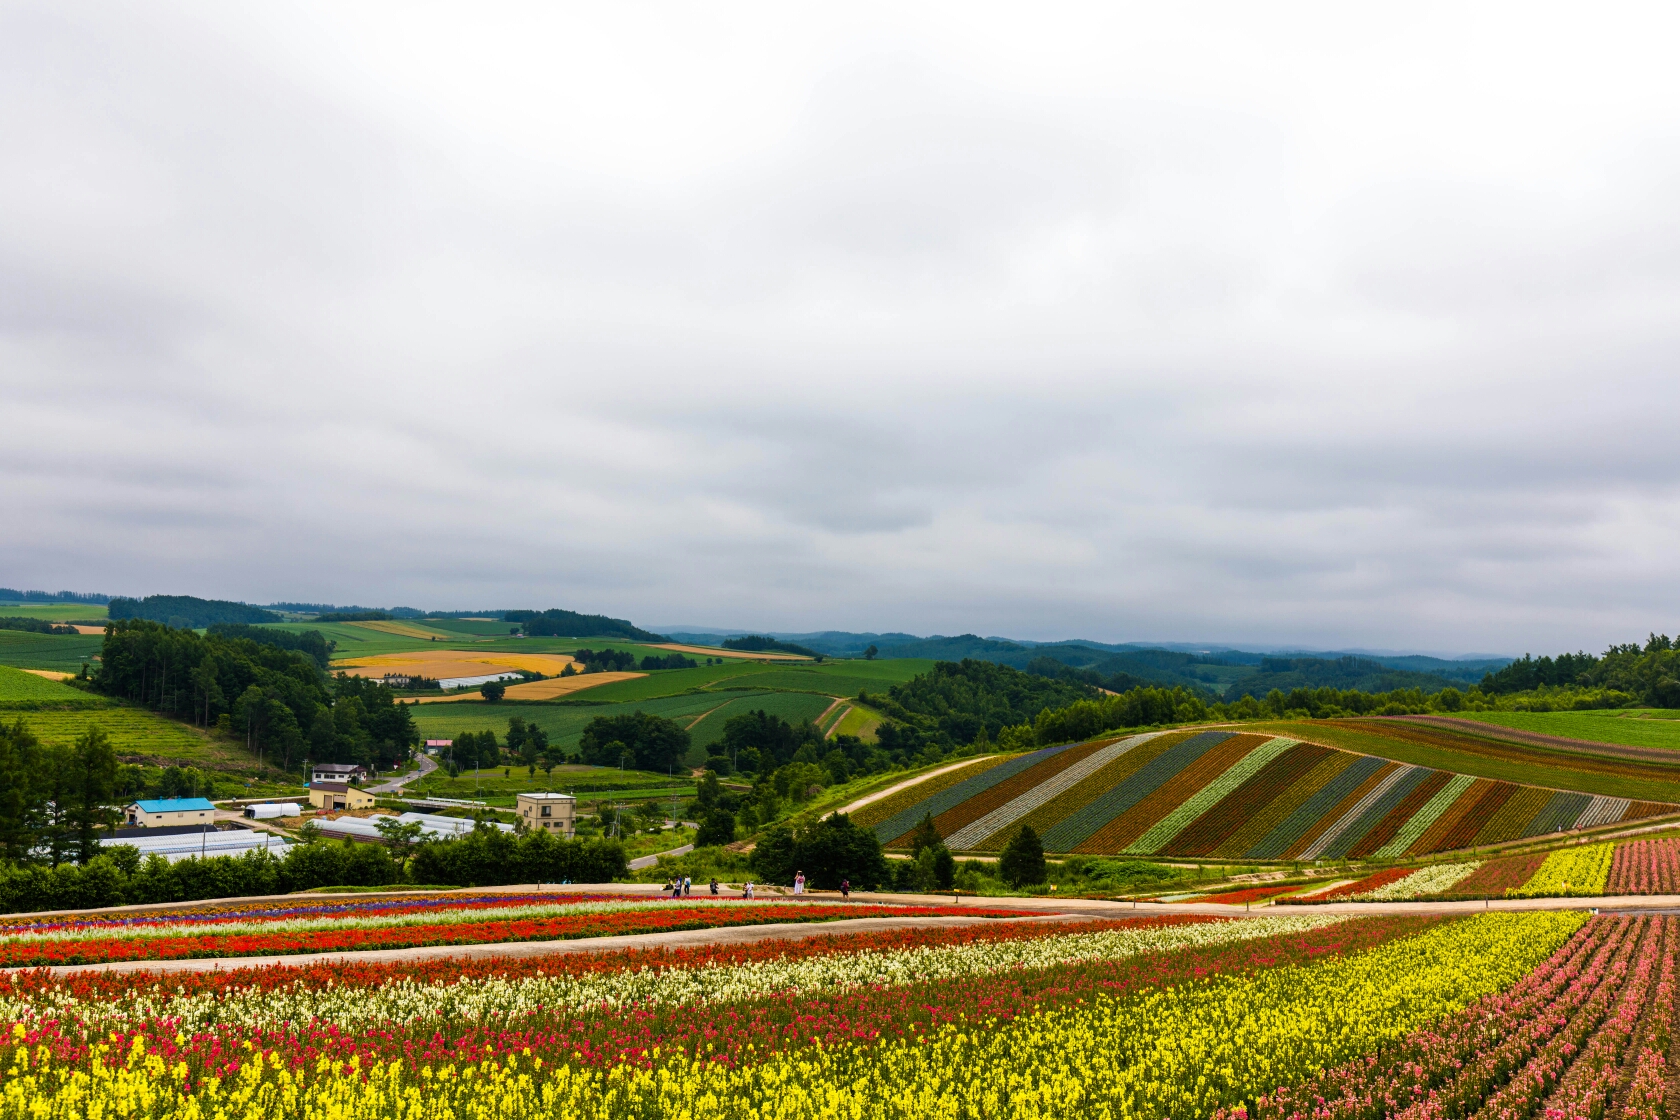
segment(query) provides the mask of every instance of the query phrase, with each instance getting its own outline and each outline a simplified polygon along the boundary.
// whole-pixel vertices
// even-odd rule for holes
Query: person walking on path
[[[744,886],[744,896],[748,901],[754,898],[754,885],[752,881],[747,881]]]
[[[691,888],[692,884],[691,877],[687,876],[683,876],[682,881],[682,894],[685,898],[691,896]]]
[[[840,886],[840,890],[843,900],[849,899],[850,888],[849,879],[842,879]]]
[[[793,892],[796,897],[802,896],[804,892],[805,880],[802,870],[796,873],[793,884]]]
[[[720,884],[714,875],[711,880],[709,886],[711,896],[718,896],[720,893]]]

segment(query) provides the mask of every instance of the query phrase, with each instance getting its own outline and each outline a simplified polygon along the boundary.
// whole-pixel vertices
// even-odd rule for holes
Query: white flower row
[[[1374,889],[1349,896],[1350,900],[1375,901],[1408,899],[1443,892],[1458,884],[1482,865],[1480,861],[1435,865],[1422,868],[1403,878]]]
[[[1127,847],[1126,852],[1132,854],[1154,854],[1160,851],[1183,830],[1289,748],[1298,744],[1298,740],[1278,736],[1258,745],[1198,792],[1186,800]]]
[[[421,983],[399,977],[374,988],[338,984],[312,989],[298,984],[264,992],[254,987],[174,998],[156,987],[116,998],[76,999],[65,986],[56,986],[28,999],[0,999],[0,1024],[57,1021],[61,1032],[91,1040],[148,1020],[163,1018],[185,1034],[218,1026],[265,1029],[314,1024],[353,1029],[431,1018],[508,1023],[540,1013],[566,1009],[718,1003],[754,999],[785,992],[815,994],[868,986],[890,986],[1213,945],[1321,928],[1347,919],[1343,916],[1315,913],[1222,921],[1149,929],[1117,929],[1010,941],[836,954],[813,953],[809,944],[790,943],[782,957],[743,964],[692,968],[666,968]]]
[[[1010,801],[958,830],[946,839],[947,846],[955,850],[970,849],[993,836],[1080,782],[1132,748],[1163,733],[1149,732],[1130,737],[1103,747]]]
[[[1376,851],[1373,856],[1377,858],[1389,858],[1403,854],[1420,838],[1475,781],[1474,777],[1463,775],[1455,775],[1426,804],[1405,823],[1395,837]]]

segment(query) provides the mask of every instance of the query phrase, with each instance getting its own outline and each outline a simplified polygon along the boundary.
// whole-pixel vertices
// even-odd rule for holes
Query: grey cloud
[[[1566,74],[1553,91],[1521,57],[1489,56],[1490,86],[1421,90],[1408,78],[1428,27],[1385,49],[1351,14],[1258,20],[1233,7],[1215,34],[1165,13],[1079,11],[1027,23],[984,11],[725,14],[697,25],[626,28],[614,13],[509,12],[499,28],[470,15],[174,8],[73,10],[41,4],[0,15],[0,387],[8,406],[0,462],[0,583],[462,607],[554,603],[638,618],[794,629],[838,627],[1464,649],[1589,647],[1680,618],[1670,559],[1680,533],[1674,455],[1677,251],[1672,191],[1680,100],[1661,69]],[[1593,127],[1544,131],[1562,96],[1594,96]]]

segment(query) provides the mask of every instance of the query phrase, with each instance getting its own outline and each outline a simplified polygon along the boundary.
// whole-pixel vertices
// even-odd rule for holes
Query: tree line
[[[113,597],[107,605],[108,617],[113,620],[144,619],[186,629],[203,628],[219,623],[236,623],[251,624],[281,622],[281,616],[274,612],[242,603],[185,596],[152,595],[141,599]]]
[[[8,616],[0,618],[0,629],[46,634],[74,635],[78,633],[74,626],[58,624],[44,619]]]
[[[142,859],[138,849],[121,844],[104,848],[86,863],[0,863],[0,911],[17,912],[189,901],[198,899],[281,894],[327,886],[393,886],[404,883],[450,886],[483,886],[533,882],[609,882],[627,874],[623,845],[606,840],[565,840],[537,830],[516,836],[483,826],[460,838],[425,840],[413,848],[411,856],[383,845],[319,839],[290,846],[280,856],[263,849],[236,856],[194,857],[172,863],[155,853]]]
[[[1489,696],[1501,696],[1552,689],[1625,693],[1639,703],[1655,707],[1680,708],[1680,641],[1653,632],[1644,643],[1612,644],[1601,657],[1581,652],[1536,658],[1528,654],[1495,673],[1485,675],[1479,689]]]
[[[243,737],[249,750],[287,769],[306,758],[316,761],[351,762],[386,770],[408,757],[417,737],[410,713],[380,682],[342,674],[328,678],[311,654],[241,637],[173,628],[150,620],[124,619],[108,625],[94,686],[98,691],[186,721]]]
[[[532,637],[550,636],[557,637],[615,637],[623,640],[663,642],[665,638],[634,626],[629,621],[600,615],[587,615],[563,609],[549,609],[541,612],[533,610],[509,610],[502,613],[503,621],[519,623],[525,634]]]

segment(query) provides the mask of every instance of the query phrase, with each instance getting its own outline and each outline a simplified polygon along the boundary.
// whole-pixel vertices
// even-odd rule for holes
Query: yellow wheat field
[[[603,672],[567,677],[555,677],[543,680],[509,685],[506,689],[506,698],[516,700],[546,700],[617,681],[633,679],[648,675],[640,672]],[[477,699],[480,694],[474,692],[461,694],[420,698],[418,703],[434,703]]]
[[[525,670],[550,675],[556,675],[575,660],[570,655],[508,652],[484,653],[456,650],[421,650],[373,656],[350,657],[333,664],[333,668],[353,675],[378,678],[388,674],[419,675],[435,679],[486,675],[501,670]]]

